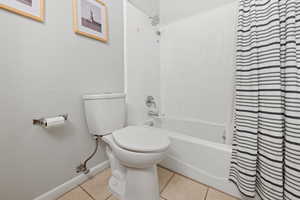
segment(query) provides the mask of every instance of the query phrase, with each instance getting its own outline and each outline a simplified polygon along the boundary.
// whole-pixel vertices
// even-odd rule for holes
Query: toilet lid
[[[131,151],[140,152],[161,152],[167,149],[170,143],[168,136],[168,131],[161,129],[151,127],[137,126],[130,126],[123,129],[113,132],[113,138],[117,145],[124,149]]]

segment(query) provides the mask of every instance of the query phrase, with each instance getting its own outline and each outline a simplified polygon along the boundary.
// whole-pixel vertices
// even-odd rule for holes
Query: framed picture
[[[73,0],[73,7],[74,31],[79,34],[98,40],[103,42],[107,42],[108,40],[108,25],[107,8],[105,4],[99,0]]]
[[[39,21],[43,22],[44,20],[44,0],[0,0],[3,2],[1,3],[0,4],[0,8],[6,9],[7,10],[33,19]]]

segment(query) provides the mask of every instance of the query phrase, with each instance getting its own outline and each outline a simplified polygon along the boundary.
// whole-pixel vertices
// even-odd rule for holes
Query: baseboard
[[[81,184],[88,179],[94,176],[105,169],[109,167],[109,161],[105,161],[90,169],[90,173],[86,175],[85,174],[81,174],[68,181],[49,191],[33,199],[34,200],[54,200],[61,196],[65,193],[71,190]]]

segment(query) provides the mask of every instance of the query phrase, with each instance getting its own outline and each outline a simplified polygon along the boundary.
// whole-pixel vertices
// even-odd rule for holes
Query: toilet
[[[95,95],[83,95],[86,120],[90,134],[97,136],[101,136],[106,145],[106,152],[109,159],[112,172],[112,175],[109,180],[109,188],[114,195],[120,200],[159,200],[159,186],[156,165],[165,158],[166,152],[170,143],[167,132],[161,129],[145,126],[133,126],[125,127],[125,94],[99,94]]]

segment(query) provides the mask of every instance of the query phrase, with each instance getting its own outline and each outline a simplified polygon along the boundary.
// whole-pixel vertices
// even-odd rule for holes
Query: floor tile
[[[112,195],[108,200],[119,200],[117,198]]]
[[[201,184],[194,181],[164,168],[158,167],[158,174],[160,186],[160,190],[164,189],[161,194],[161,200],[204,200],[206,195],[207,196],[206,200],[238,200],[238,199],[226,194],[211,188],[208,189],[207,187]],[[111,174],[110,169],[106,169],[91,179],[82,184],[81,187],[78,187],[65,194],[57,200],[93,200],[93,198],[96,200],[118,200],[116,197],[112,196],[108,189],[108,181]]]
[[[167,186],[163,191],[161,195],[164,198],[170,200],[204,200],[208,189],[207,187],[201,184],[184,177],[176,174],[171,180],[169,184]]]
[[[238,199],[231,196],[227,195],[224,193],[218,191],[211,188],[209,188],[209,189],[206,200],[236,200]]]
[[[78,187],[74,189],[69,192],[68,192],[58,199],[56,200],[92,200],[92,198],[85,192],[79,187]]]
[[[82,184],[81,187],[87,192],[96,200],[106,200],[111,194],[109,191],[108,186],[108,182],[111,175],[111,170],[109,169],[107,169],[97,175],[91,179]]]
[[[162,190],[166,185],[171,178],[174,174],[174,173],[164,168],[158,167],[158,171],[159,185],[160,191],[162,191]]]
[[[112,196],[107,200],[118,200],[116,197]],[[160,198],[160,200],[166,200],[161,198]]]

